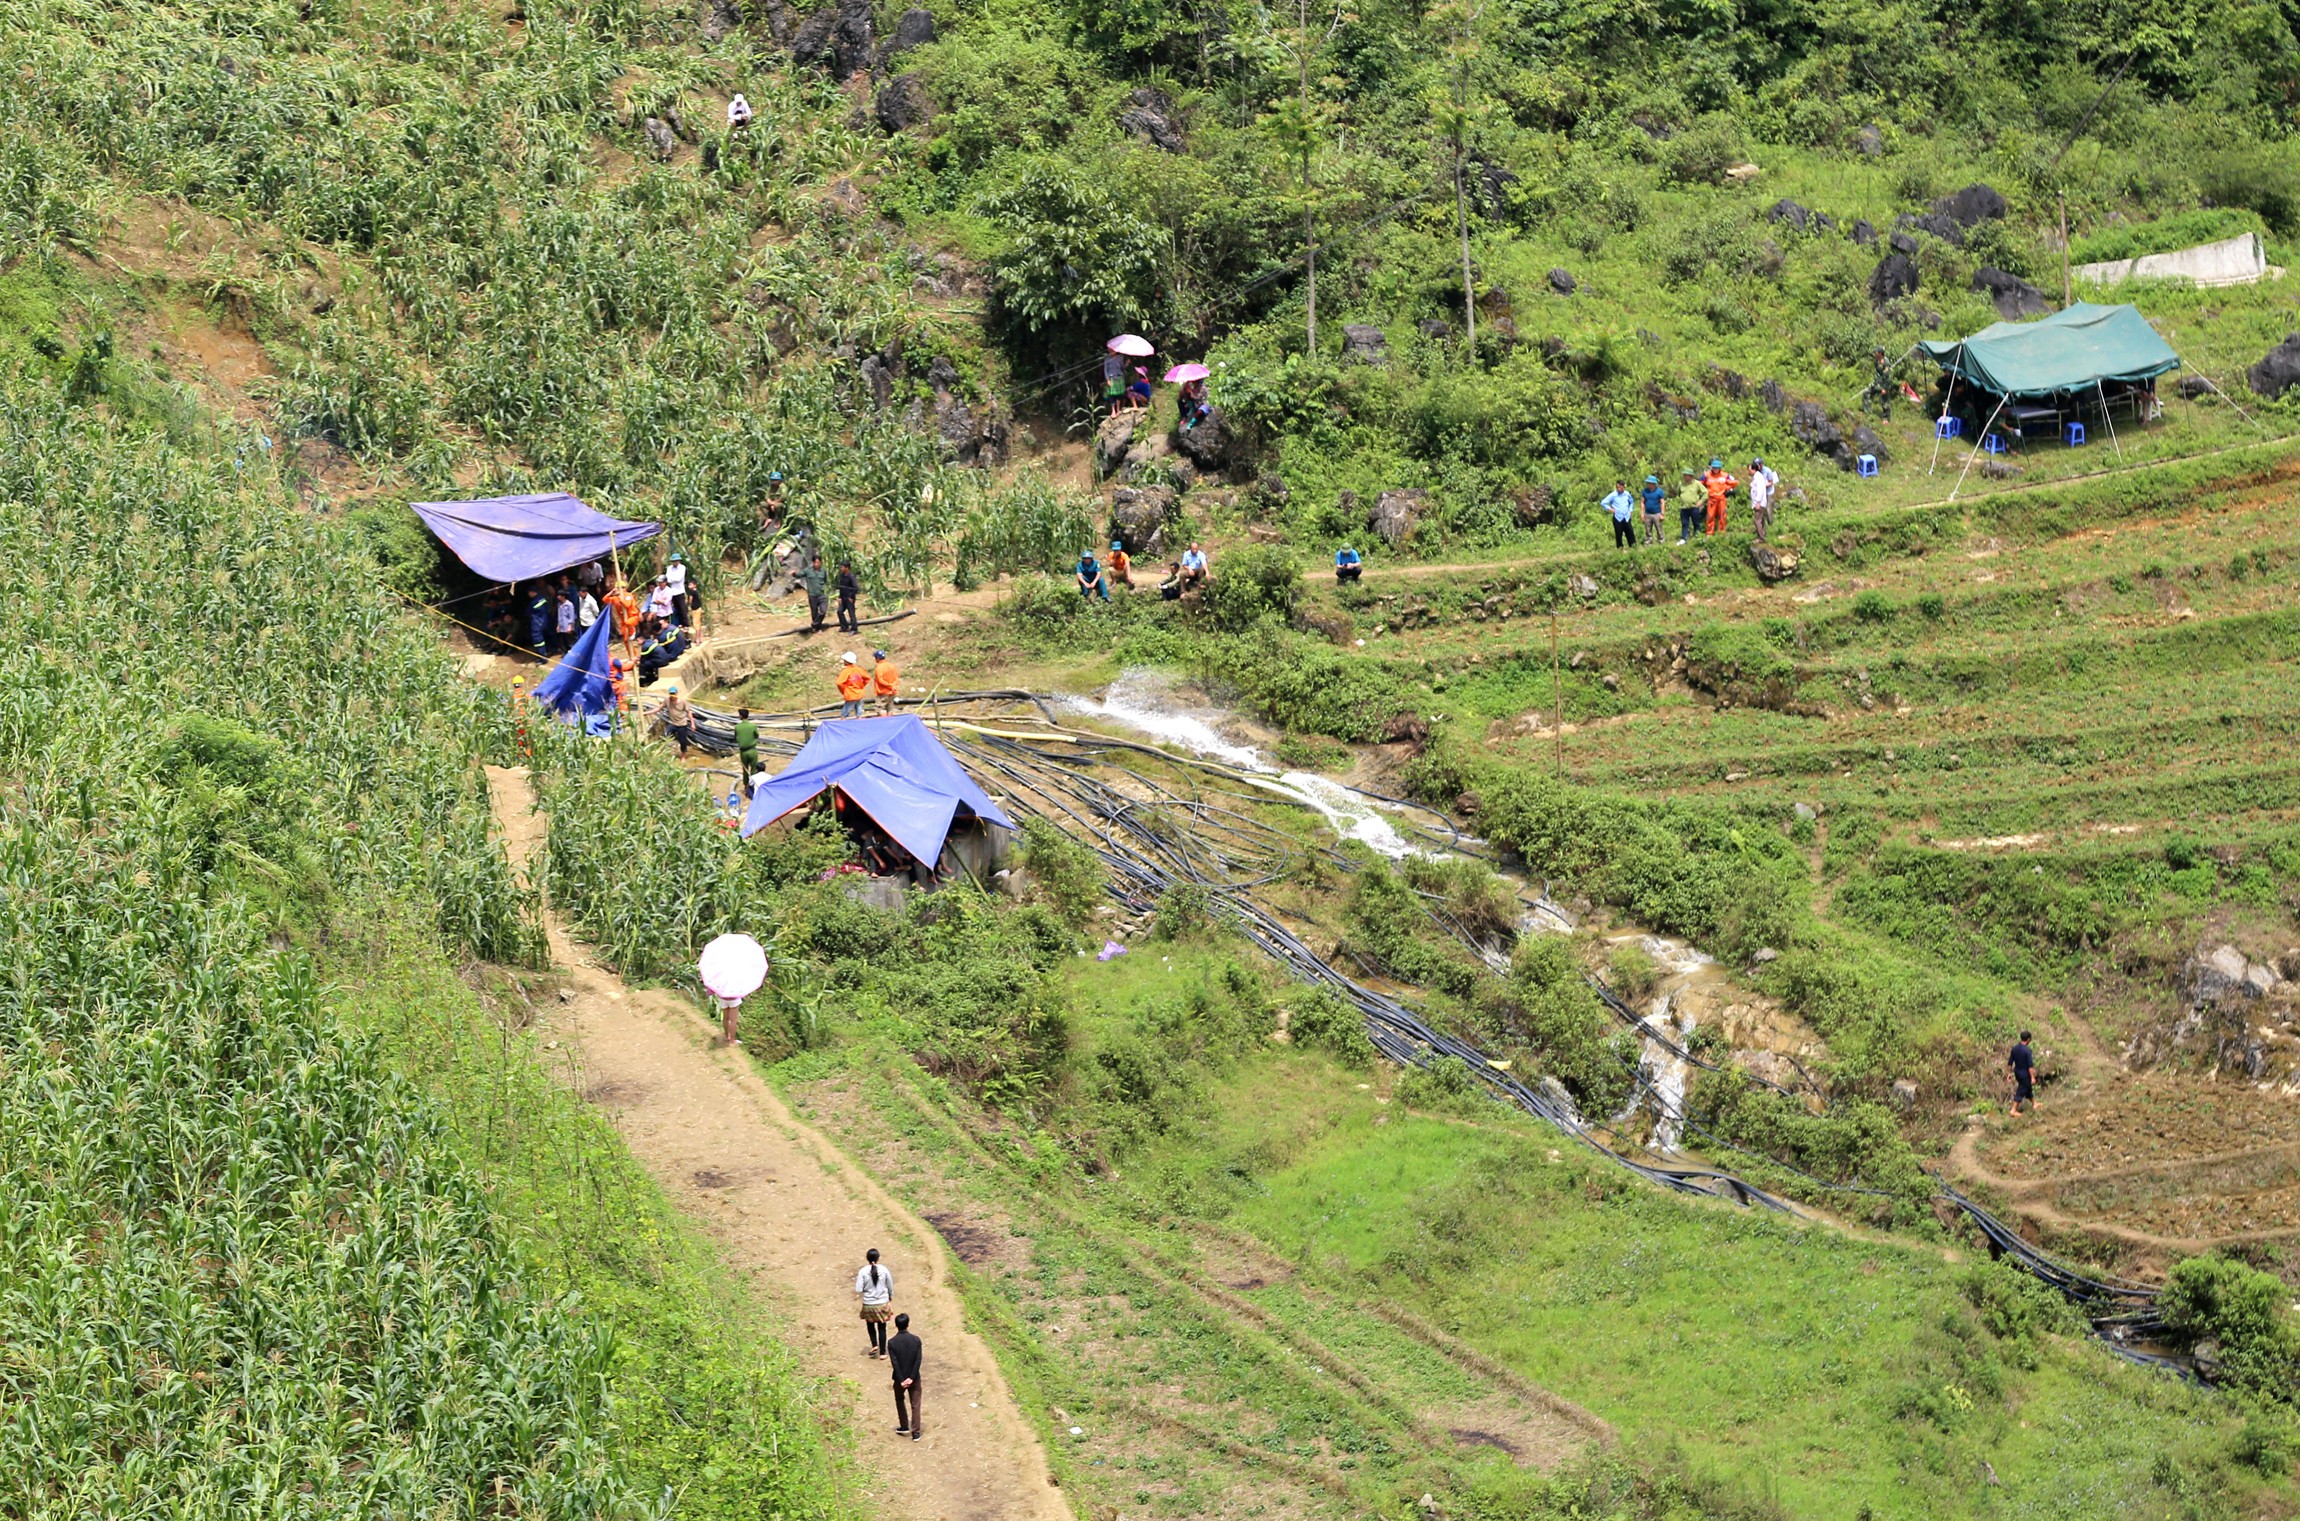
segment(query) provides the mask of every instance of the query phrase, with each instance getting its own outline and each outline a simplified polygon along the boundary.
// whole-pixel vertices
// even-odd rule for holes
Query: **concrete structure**
[[[2256,283],[2271,274],[2282,274],[2267,264],[2260,235],[2246,233],[2233,238],[2165,253],[2077,266],[2072,272],[2075,280],[2108,287],[2135,279],[2181,280],[2205,288]]]

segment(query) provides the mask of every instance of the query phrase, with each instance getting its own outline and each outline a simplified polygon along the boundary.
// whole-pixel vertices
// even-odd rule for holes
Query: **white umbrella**
[[[1123,334],[1109,340],[1105,345],[1110,352],[1136,357],[1146,357],[1156,353],[1155,347],[1149,340],[1134,334]]]
[[[698,960],[698,975],[704,986],[715,996],[721,1008],[724,1042],[730,1046],[737,1042],[736,1029],[737,1013],[743,999],[763,985],[769,964],[764,948],[749,934],[734,933],[718,936],[705,947]]]

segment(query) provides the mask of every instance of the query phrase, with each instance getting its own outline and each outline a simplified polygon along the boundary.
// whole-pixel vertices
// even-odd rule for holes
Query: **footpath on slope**
[[[692,1007],[668,993],[629,986],[597,964],[556,915],[546,915],[552,960],[565,974],[569,1000],[547,1012],[556,1033],[574,1049],[586,1096],[606,1108],[631,1150],[686,1213],[703,1222],[758,1293],[787,1317],[793,1349],[808,1374],[849,1384],[872,1514],[890,1521],[1073,1521],[1041,1447],[983,1341],[968,1329],[940,1237],[812,1128],[796,1119],[743,1054],[713,1046],[715,1031]],[[916,1442],[896,1436],[887,1364],[870,1360],[852,1292],[854,1275],[870,1246],[879,1246],[896,1278],[894,1302],[924,1341],[925,1438]],[[516,868],[523,870],[546,829],[525,771],[489,767],[491,795]]]

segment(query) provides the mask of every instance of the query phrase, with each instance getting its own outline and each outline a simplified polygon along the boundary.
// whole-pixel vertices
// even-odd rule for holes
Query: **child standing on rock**
[[[858,1271],[855,1282],[855,1292],[859,1299],[861,1320],[865,1323],[870,1343],[866,1354],[874,1359],[885,1357],[889,1321],[893,1315],[891,1304],[892,1283],[891,1274],[880,1262],[880,1252],[873,1247],[866,1252],[866,1264]]]

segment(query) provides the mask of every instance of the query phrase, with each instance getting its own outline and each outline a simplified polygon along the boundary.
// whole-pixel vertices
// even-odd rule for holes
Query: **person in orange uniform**
[[[876,699],[876,710],[879,716],[891,715],[895,710],[899,687],[899,671],[884,649],[873,651],[874,664],[871,674],[873,691]]]
[[[1707,498],[1706,531],[1707,535],[1716,535],[1725,531],[1727,519],[1727,504],[1730,493],[1739,483],[1738,479],[1725,469],[1721,458],[1713,458],[1708,469],[1700,479]]]
[[[619,578],[604,599],[607,608],[614,620],[614,632],[626,647],[626,654],[635,657],[632,642],[637,626],[639,613],[638,602]]]
[[[873,685],[871,675],[860,668],[857,657],[851,650],[841,655],[841,667],[837,682],[841,703],[840,718],[861,718],[863,699]]]

